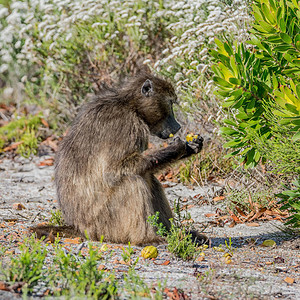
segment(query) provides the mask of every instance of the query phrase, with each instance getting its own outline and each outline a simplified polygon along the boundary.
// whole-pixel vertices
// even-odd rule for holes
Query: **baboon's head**
[[[145,122],[149,127],[151,133],[163,139],[167,139],[171,134],[175,134],[181,127],[174,117],[173,106],[177,99],[177,96],[173,87],[170,83],[162,79],[152,76],[147,76],[143,78],[140,78],[144,80],[139,80],[140,88],[140,96],[138,99],[138,112]]]

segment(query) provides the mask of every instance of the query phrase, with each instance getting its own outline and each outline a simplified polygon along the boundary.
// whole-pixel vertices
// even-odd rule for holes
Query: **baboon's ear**
[[[153,91],[152,84],[152,83],[148,78],[144,83],[141,89],[142,96],[143,95],[147,97],[149,97]]]

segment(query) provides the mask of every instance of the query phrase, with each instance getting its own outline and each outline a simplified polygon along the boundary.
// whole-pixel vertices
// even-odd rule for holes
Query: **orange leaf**
[[[246,217],[246,215],[237,205],[235,208],[240,215],[244,217]]]
[[[170,264],[170,260],[167,260],[160,265],[169,265]]]
[[[49,128],[49,124],[48,123],[45,119],[41,118],[41,121],[42,123],[45,127]]]
[[[4,148],[3,151],[5,152],[10,151],[16,149],[19,145],[23,143],[23,141],[18,142],[14,143],[9,146]]]
[[[286,277],[284,280],[285,282],[289,284],[293,284],[295,281],[295,279],[294,278]]]
[[[225,199],[225,196],[216,196],[218,197],[214,197],[213,200],[216,202],[221,201]]]
[[[9,285],[6,283],[2,281],[0,281],[0,290],[9,291]]]
[[[100,264],[97,269],[100,270],[105,270],[106,268],[106,266],[102,264]]]
[[[73,244],[80,244],[81,240],[81,239],[82,238],[78,237],[73,239],[69,238],[67,238],[63,241],[66,243]]]
[[[214,217],[218,215],[214,213],[213,213],[208,213],[204,215],[207,217]]]
[[[18,210],[26,209],[25,208],[25,206],[21,203],[13,203],[13,207],[12,205],[13,209]]]
[[[257,227],[261,225],[258,223],[252,222],[254,223],[246,223],[247,226],[252,227]]]
[[[39,163],[38,166],[52,166],[54,163],[54,158],[50,158],[48,159],[47,159]]]
[[[258,210],[253,217],[248,220],[249,222],[255,219],[257,219],[264,214],[264,212],[268,209],[266,208],[262,208]]]
[[[237,223],[242,223],[242,221],[230,210],[227,211],[229,212],[232,219]]]

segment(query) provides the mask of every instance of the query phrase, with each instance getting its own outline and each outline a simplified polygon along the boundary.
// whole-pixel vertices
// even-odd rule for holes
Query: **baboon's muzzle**
[[[157,133],[154,133],[160,138],[165,139],[169,138],[170,134],[174,134],[180,130],[181,129],[181,125],[177,122],[173,115],[169,115],[163,123],[162,126],[163,130]]]

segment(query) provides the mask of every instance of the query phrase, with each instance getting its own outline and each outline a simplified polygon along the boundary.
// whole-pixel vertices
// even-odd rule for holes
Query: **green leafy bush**
[[[281,198],[281,203],[283,204],[282,209],[287,209],[291,214],[288,220],[285,224],[294,228],[300,228],[300,179],[293,181],[294,190],[290,187],[286,187],[285,186],[286,190],[279,194],[276,195],[280,198]]]
[[[261,160],[265,162],[265,157],[259,146],[268,140],[272,140],[275,134],[276,127],[273,126],[274,121],[294,132],[291,142],[295,143],[299,149],[300,130],[300,87],[299,82],[300,66],[297,61],[300,54],[300,21],[299,6],[297,2],[289,0],[284,1],[258,0],[252,5],[254,20],[248,45],[235,43],[233,45],[227,41],[223,42],[216,40],[217,50],[211,50],[211,54],[215,59],[215,64],[212,68],[215,74],[213,80],[218,87],[216,93],[225,99],[223,105],[228,114],[223,120],[224,126],[220,128],[221,134],[229,140],[224,146],[234,150],[230,155],[239,155],[246,168],[256,166]]]
[[[240,161],[246,168],[253,167],[260,163],[268,162],[271,171],[283,174],[289,178],[299,177],[300,165],[300,66],[300,3],[294,0],[255,0],[252,6],[252,12],[254,19],[248,44],[216,40],[217,49],[210,51],[216,62],[212,68],[215,75],[213,79],[217,87],[216,94],[224,99],[223,104],[224,116],[220,133],[229,141],[223,146],[234,150],[228,156],[240,157]],[[298,219],[299,205],[288,200],[284,207],[289,209],[294,213],[289,222],[299,227]],[[295,190],[285,191],[282,195],[294,194]]]

